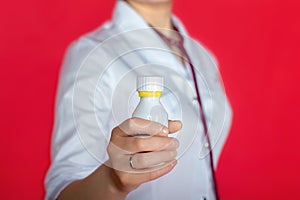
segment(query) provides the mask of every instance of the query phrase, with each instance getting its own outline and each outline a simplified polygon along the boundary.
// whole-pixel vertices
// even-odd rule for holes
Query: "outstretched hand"
[[[138,118],[131,118],[126,120],[121,124],[113,129],[110,142],[107,149],[110,159],[106,164],[111,168],[113,181],[120,190],[127,193],[135,189],[141,184],[158,178],[166,174],[172,170],[176,164],[177,149],[179,145],[178,139],[166,136],[179,130],[180,130],[182,125],[180,121],[169,121],[168,128],[156,122]]]

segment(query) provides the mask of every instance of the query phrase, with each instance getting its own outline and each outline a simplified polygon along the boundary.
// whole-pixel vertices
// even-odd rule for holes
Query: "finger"
[[[156,134],[156,136],[168,136],[168,134],[177,132],[178,131],[182,128],[182,124],[180,120],[169,120],[168,123],[168,133],[166,132],[164,132]]]
[[[175,150],[179,147],[179,142],[176,138],[168,137],[166,137],[154,136],[149,138],[131,137],[115,137],[111,142],[115,145],[119,147],[121,149],[126,152],[134,153],[141,152],[155,151],[168,150]]]
[[[168,173],[174,168],[177,163],[177,161],[175,160],[171,162],[164,167],[157,170],[158,171],[153,171],[149,173],[147,178],[149,182],[150,181],[156,179]]]
[[[152,121],[139,118],[131,118],[126,120],[115,129],[114,128],[115,133],[116,133],[121,136],[132,136],[136,135],[145,136],[152,136],[158,134],[168,134],[169,132],[168,128],[159,123]]]
[[[144,183],[158,178],[168,173],[176,166],[177,162],[178,161],[174,160],[172,161],[167,163],[159,167],[151,169],[152,170],[146,169],[136,170],[132,169],[132,170],[126,172],[122,171],[116,170],[116,172],[118,175],[119,179],[122,183],[124,185],[131,188],[132,189],[134,189],[140,185]]]
[[[176,158],[177,152],[175,151],[160,151],[158,152],[139,153],[138,154],[130,155],[131,156],[131,162],[132,168],[137,169],[142,169],[155,167],[161,164],[172,161]]]
[[[168,125],[169,133],[174,133],[178,131],[182,128],[182,122],[179,120],[169,120]]]
[[[177,160],[174,160],[170,162],[165,164],[165,165],[155,168],[154,168],[150,170],[149,169],[135,170],[138,172],[132,175],[135,175],[133,179],[136,179],[132,181],[135,181],[141,183],[147,182],[158,178],[168,173],[176,166],[177,162]]]

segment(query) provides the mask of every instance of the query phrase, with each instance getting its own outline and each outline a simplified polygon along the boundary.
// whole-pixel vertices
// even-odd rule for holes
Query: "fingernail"
[[[172,167],[176,165],[177,164],[177,160],[174,160],[171,164]]]
[[[178,147],[179,146],[179,142],[175,139],[173,139],[170,145],[173,147]]]
[[[169,133],[169,129],[165,127],[163,127],[162,131],[164,134],[168,134]]]

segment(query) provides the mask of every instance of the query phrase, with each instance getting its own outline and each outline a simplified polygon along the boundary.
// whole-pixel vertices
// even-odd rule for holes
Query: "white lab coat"
[[[46,199],[55,199],[64,187],[73,181],[87,176],[108,159],[106,148],[109,141],[112,128],[116,126],[126,119],[130,117],[139,100],[135,91],[136,87],[136,76],[141,75],[160,75],[165,77],[165,89],[161,101],[168,113],[170,119],[180,119],[183,123],[183,129],[174,135],[180,142],[178,153],[178,164],[170,173],[156,180],[144,184],[127,196],[128,200],[161,200],[170,199],[179,200],[184,199],[191,200],[205,198],[211,200],[215,199],[212,188],[211,175],[207,144],[204,137],[202,123],[199,117],[199,108],[189,66],[184,67],[168,47],[148,25],[126,2],[118,1],[114,13],[112,21],[106,23],[98,29],[80,38],[69,47],[66,55],[61,73],[57,95],[55,119],[53,134],[51,155],[52,161],[45,181],[46,187]],[[227,136],[231,120],[231,110],[227,100],[215,61],[209,52],[201,45],[190,38],[179,20],[173,15],[173,22],[185,38],[185,47],[196,69],[197,77],[206,118],[209,126],[209,132],[216,164]]]

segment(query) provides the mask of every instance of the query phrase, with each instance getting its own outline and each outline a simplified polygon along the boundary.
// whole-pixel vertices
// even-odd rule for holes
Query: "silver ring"
[[[129,160],[129,164],[132,169],[137,169],[133,166],[133,162],[132,159],[134,155],[135,154],[131,155],[130,154]]]

